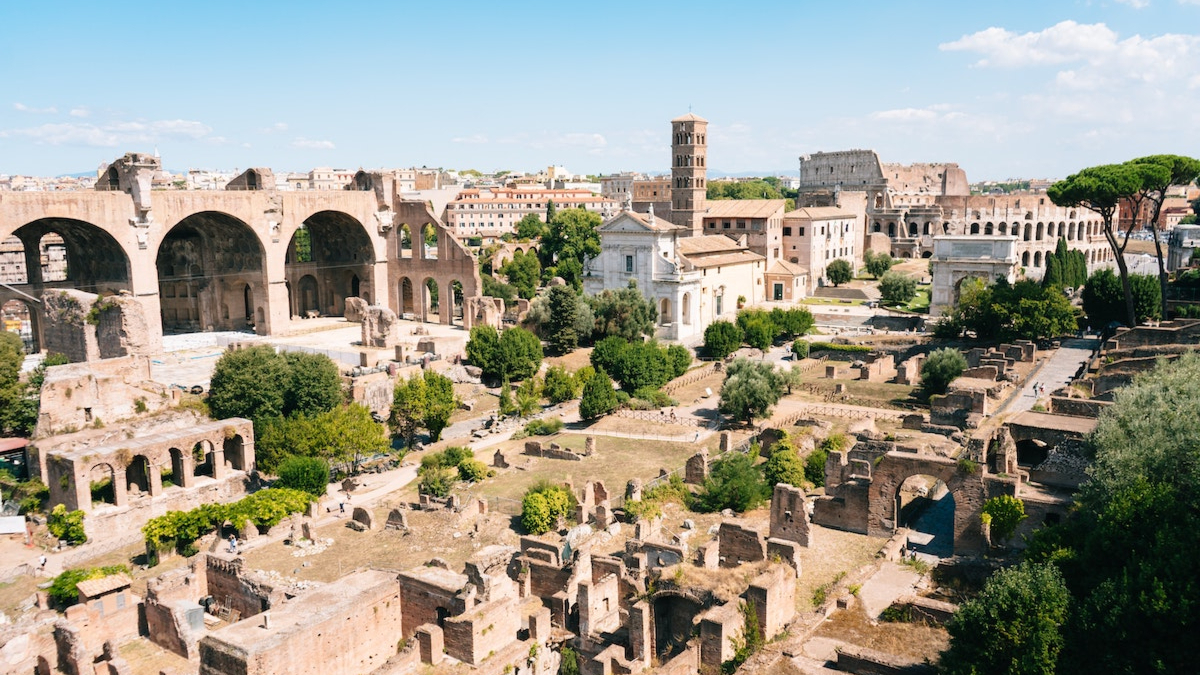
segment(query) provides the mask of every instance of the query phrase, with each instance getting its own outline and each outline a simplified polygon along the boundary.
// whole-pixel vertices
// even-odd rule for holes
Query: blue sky
[[[90,2],[2,2],[0,13],[0,172],[45,175],[91,170],[127,151],[159,150],[170,169],[270,166],[278,170],[417,166],[533,170],[557,163],[579,173],[668,170],[669,119],[691,109],[709,120],[709,167],[724,172],[796,170],[799,154],[871,147],[889,162],[948,161],[963,165],[970,180],[1062,176],[1084,166],[1158,152],[1200,155],[1200,0],[945,2],[852,1],[714,2],[221,2]]]

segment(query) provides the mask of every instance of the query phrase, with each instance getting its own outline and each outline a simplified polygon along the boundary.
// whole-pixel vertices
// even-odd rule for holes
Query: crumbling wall
[[[514,598],[504,598],[475,606],[456,616],[445,619],[444,626],[446,651],[450,656],[477,667],[490,655],[499,651],[514,640],[520,625],[520,614]]]
[[[275,589],[259,571],[245,569],[243,559],[239,557],[229,559],[210,554],[205,556],[205,571],[208,594],[222,606],[238,612],[242,618],[250,617],[268,610],[284,601],[286,597],[282,590]]]

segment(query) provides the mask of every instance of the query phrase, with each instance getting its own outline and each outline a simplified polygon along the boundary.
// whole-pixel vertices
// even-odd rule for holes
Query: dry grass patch
[[[872,562],[887,539],[825,528],[817,525],[812,525],[811,546],[800,550],[802,572],[797,582],[796,603],[797,611],[806,612],[814,609],[813,598],[817,588],[824,586],[831,587],[843,577]]]
[[[702,401],[706,388],[712,390],[712,396],[707,399],[712,404],[706,407],[717,408],[717,397],[725,376],[723,372],[712,374],[678,389],[668,394],[673,398],[679,401],[680,405],[691,405]]]
[[[710,592],[719,602],[724,603],[737,599],[749,586],[754,579],[772,566],[768,560],[744,564],[736,568],[705,569],[691,564],[676,565],[671,569],[664,570],[663,578],[678,587]]]
[[[936,663],[940,653],[948,647],[948,634],[944,627],[915,623],[874,622],[868,618],[859,602],[845,611],[836,612],[815,632],[814,637],[825,637],[886,653],[899,655],[919,660],[926,659]]]
[[[145,637],[141,637],[119,646],[119,655],[129,663],[130,671],[133,675],[158,675],[163,672],[189,672],[196,667],[185,658],[158,646]]]
[[[637,434],[653,436],[681,436],[687,434],[694,434],[700,429],[692,425],[674,424],[670,422],[668,413],[667,422],[652,422],[640,419],[611,415],[605,417],[593,424],[589,429],[598,432],[607,431],[611,432]]]
[[[548,357],[544,359],[547,368],[554,366],[561,366],[568,370],[573,372],[590,365],[590,355],[593,349],[589,347],[587,348],[580,348],[568,354],[562,356]]]

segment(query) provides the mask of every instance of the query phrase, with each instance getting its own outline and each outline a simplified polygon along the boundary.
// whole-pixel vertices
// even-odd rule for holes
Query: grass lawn
[[[802,304],[819,305],[841,305],[845,306],[852,305],[863,305],[866,301],[859,299],[843,299],[815,297],[807,297],[802,300]]]

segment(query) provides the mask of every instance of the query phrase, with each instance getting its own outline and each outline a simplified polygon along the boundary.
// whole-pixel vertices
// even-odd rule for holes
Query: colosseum
[[[1017,252],[1026,277],[1038,279],[1044,274],[1046,256],[1054,251],[1059,238],[1066,238],[1069,248],[1084,251],[1091,269],[1110,266],[1114,259],[1103,233],[1101,217],[1091,210],[1060,207],[1052,203],[1044,191],[997,195],[971,195],[965,171],[955,163],[906,165],[882,163],[874,150],[850,150],[833,152],[819,152],[800,157],[800,205],[831,205],[836,202],[846,209],[858,205],[865,226],[864,239],[871,240],[874,234],[886,235],[892,256],[903,258],[933,257],[933,237],[941,235],[981,235],[1016,236]]]

